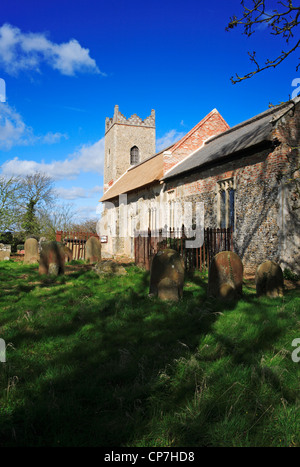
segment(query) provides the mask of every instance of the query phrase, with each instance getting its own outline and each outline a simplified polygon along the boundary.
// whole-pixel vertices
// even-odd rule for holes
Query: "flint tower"
[[[144,120],[134,113],[128,120],[119,110],[119,106],[115,105],[113,118],[107,117],[105,123],[105,150],[104,173],[104,192],[122,175],[132,166],[141,162],[155,154],[155,111],[151,109],[151,115]]]

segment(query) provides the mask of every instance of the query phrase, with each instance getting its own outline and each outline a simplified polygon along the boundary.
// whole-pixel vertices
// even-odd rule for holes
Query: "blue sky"
[[[247,51],[257,50],[257,58],[275,57],[284,45],[278,38],[271,38],[266,28],[261,28],[250,39],[242,35],[242,30],[224,31],[230,17],[241,12],[240,0],[205,2],[198,0],[154,0],[150,2],[114,0],[109,2],[100,0],[45,0],[38,2],[31,0],[11,0],[1,4],[0,31],[0,76],[6,83],[6,102],[0,102],[0,175],[23,174],[39,169],[53,177],[61,202],[74,204],[82,217],[95,217],[103,184],[104,126],[106,117],[112,117],[115,103],[127,118],[136,113],[143,119],[155,108],[157,147],[167,146],[187,132],[215,107],[231,127],[268,108],[269,103],[276,104],[289,99],[293,91],[292,81],[300,76],[296,71],[296,57],[291,57],[277,69],[267,71],[239,84],[233,85],[229,78],[237,72],[243,74],[252,70]]]

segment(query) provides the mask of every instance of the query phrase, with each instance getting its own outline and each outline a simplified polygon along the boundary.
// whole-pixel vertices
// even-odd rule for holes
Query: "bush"
[[[13,238],[13,236],[12,232],[1,232],[0,235],[0,243],[7,244],[12,244]]]
[[[283,273],[284,279],[294,281],[298,281],[300,278],[300,276],[295,273],[293,273],[290,269],[286,268],[285,268]]]

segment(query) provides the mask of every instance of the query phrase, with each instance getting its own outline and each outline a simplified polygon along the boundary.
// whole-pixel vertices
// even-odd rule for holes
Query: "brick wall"
[[[218,214],[217,189],[219,181],[234,178],[236,187],[235,198],[235,219],[234,248],[242,259],[246,270],[254,272],[259,263],[268,260],[273,260],[294,271],[300,273],[300,242],[299,238],[300,226],[300,209],[296,209],[299,202],[294,183],[290,182],[293,170],[299,162],[299,149],[292,149],[300,146],[300,112],[298,107],[293,115],[288,115],[278,123],[274,129],[273,135],[277,140],[277,148],[264,147],[257,150],[250,150],[227,162],[193,174],[166,184],[166,191],[174,190],[174,197],[183,201],[204,202],[205,210],[205,227],[218,227]]]
[[[216,109],[214,109],[202,120],[183,138],[176,144],[172,148],[170,151],[164,154],[164,174],[173,167],[184,159],[189,155],[202,146],[205,141],[211,137],[229,129],[229,125],[225,121]]]

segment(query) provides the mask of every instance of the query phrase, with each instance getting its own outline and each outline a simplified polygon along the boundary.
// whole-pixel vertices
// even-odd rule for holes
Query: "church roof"
[[[229,156],[258,144],[272,140],[272,131],[276,122],[297,103],[299,102],[299,98],[294,99],[279,105],[264,112],[231,128],[216,136],[209,139],[203,146],[167,172],[162,178],[162,180],[167,180],[193,170],[214,162],[219,161]]]
[[[100,200],[100,203],[116,197],[122,194],[132,191],[160,180],[163,175],[163,152],[171,147],[169,147],[129,169],[106,191]]]
[[[165,170],[164,165],[164,158],[163,153],[167,151],[169,152],[173,152],[180,146],[185,143],[186,140],[192,137],[194,133],[206,123],[216,112],[228,128],[228,125],[215,108],[210,113],[203,118],[199,123],[180,139],[170,146],[155,154],[144,161],[130,168],[117,180],[113,184],[103,195],[99,202],[103,202],[129,192],[149,185],[155,182],[159,182],[162,178]]]

